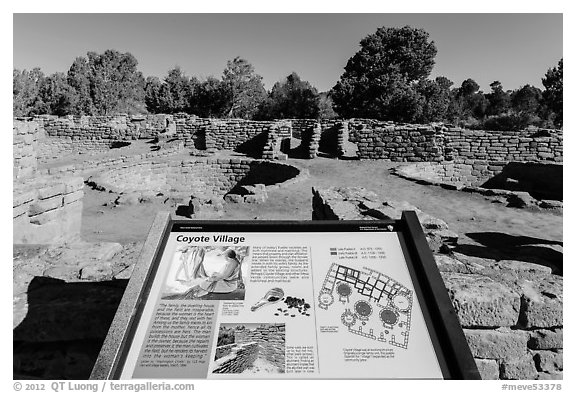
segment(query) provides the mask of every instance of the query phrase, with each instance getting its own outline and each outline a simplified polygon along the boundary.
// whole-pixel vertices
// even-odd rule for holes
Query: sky
[[[359,50],[359,41],[382,26],[391,27],[411,26],[426,30],[437,47],[436,63],[430,77],[445,76],[458,86],[467,78],[473,78],[485,92],[492,81],[499,80],[505,89],[516,89],[528,83],[543,89],[541,79],[549,68],[555,67],[562,56],[562,14],[456,14],[450,13],[426,14],[189,14],[13,14],[13,67],[19,69],[30,69],[38,65],[46,75],[57,71],[66,72],[76,57],[85,56],[88,51],[102,52],[107,49],[133,53],[139,63],[138,68],[146,76],[164,77],[169,69],[178,66],[189,76],[204,78],[212,75],[220,78],[227,61],[239,56],[248,60],[262,77],[267,89],[294,71],[321,91],[326,91],[335,85],[344,70],[347,60]]]

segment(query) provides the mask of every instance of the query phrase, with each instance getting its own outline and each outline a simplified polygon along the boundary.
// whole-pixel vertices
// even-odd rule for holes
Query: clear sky
[[[132,53],[138,60],[140,70],[146,75],[165,76],[168,70],[177,64],[191,77],[221,76],[227,60],[240,56],[248,60],[263,77],[267,88],[293,71],[322,91],[330,89],[338,80],[348,59],[359,49],[359,40],[382,26],[391,27],[408,25],[426,30],[438,48],[436,63],[431,76],[446,76],[458,85],[467,77],[476,80],[484,91],[488,91],[490,82],[500,80],[505,89],[514,89],[528,83],[542,88],[541,80],[547,69],[555,66],[562,55],[562,14],[15,14],[13,21],[13,66],[18,69],[40,67],[44,72],[67,71],[74,58],[92,51],[101,52],[109,48]]]

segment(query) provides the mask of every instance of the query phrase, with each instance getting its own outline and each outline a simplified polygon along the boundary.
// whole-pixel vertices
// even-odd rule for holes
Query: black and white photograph
[[[206,222],[322,222],[350,221],[391,222],[386,231],[402,233],[406,212],[413,213],[426,253],[400,236],[407,263],[422,257],[448,307],[440,312],[453,316],[461,350],[470,358],[471,375],[450,374],[440,367],[451,362],[438,361],[438,375],[447,379],[466,379],[562,382],[564,353],[563,180],[564,125],[563,104],[563,29],[569,24],[561,8],[553,12],[431,13],[341,12],[297,13],[139,13],[136,6],[131,13],[13,13],[13,88],[12,181],[13,225],[13,380],[67,380],[114,379],[116,374],[97,374],[119,357],[106,351],[127,338],[112,336],[129,330],[127,321],[143,303],[166,230],[154,228],[162,216],[196,230]],[[223,305],[246,303],[228,311],[264,317],[261,325],[215,323],[210,340],[218,340],[216,367],[206,378],[219,373],[284,373],[284,348],[269,347],[271,340],[253,338],[264,333],[284,345],[284,323],[309,322],[323,338],[345,325],[316,326],[321,285],[314,288],[314,296],[288,293],[288,281],[297,278],[312,284],[307,268],[282,267],[289,279],[274,277],[273,258],[260,260],[259,292],[250,292],[250,272],[259,244],[235,241],[243,234],[230,230],[230,240],[176,244],[159,296],[163,302],[209,303],[210,318],[220,319]],[[346,244],[330,244],[329,258],[363,272],[361,257],[377,265],[386,252],[376,247],[353,254]],[[314,245],[302,244],[302,260],[314,267]],[[359,319],[356,334],[373,335]],[[409,290],[415,301],[426,304],[421,292]],[[339,282],[358,282],[340,271]],[[391,332],[375,318],[375,331]],[[386,288],[392,299],[400,287]],[[320,368],[306,377],[322,377]],[[336,285],[324,271],[329,288]],[[337,302],[330,310],[349,307]]]
[[[284,323],[269,324],[265,323],[222,323],[219,328],[217,343],[212,373],[223,374],[281,374],[285,372],[285,332],[286,328]]]

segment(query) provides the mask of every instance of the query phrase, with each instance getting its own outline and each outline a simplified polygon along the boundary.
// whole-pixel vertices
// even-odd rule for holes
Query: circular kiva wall
[[[562,181],[563,167],[562,163],[525,162],[483,161],[475,160],[469,163],[447,162],[422,162],[406,165],[396,168],[395,173],[402,177],[430,184],[444,185],[459,189],[465,188],[470,191],[490,189],[495,189],[515,191],[525,191],[538,199],[544,199],[563,200],[563,185]]]
[[[238,185],[261,184],[271,187],[297,180],[302,175],[299,169],[291,165],[261,160],[229,158],[193,158],[185,160],[157,161],[142,162],[107,171],[93,177],[90,181],[100,188],[119,193],[151,191],[161,193],[168,196],[176,194],[224,196]]]

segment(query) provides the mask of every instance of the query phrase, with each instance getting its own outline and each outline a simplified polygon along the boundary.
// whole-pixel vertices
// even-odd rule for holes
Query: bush
[[[485,120],[482,125],[482,128],[486,130],[501,131],[516,131],[525,129],[529,126],[540,126],[542,122],[538,116],[527,113],[510,113],[496,116],[492,116]]]

